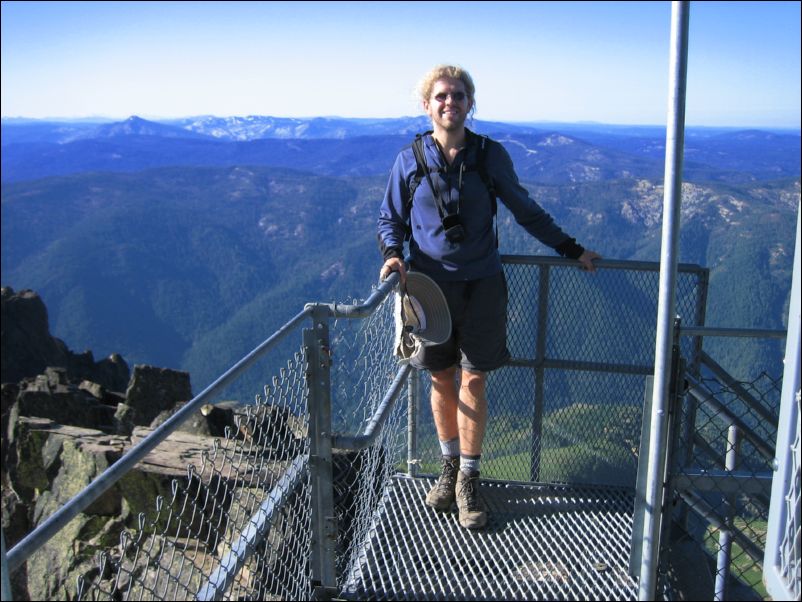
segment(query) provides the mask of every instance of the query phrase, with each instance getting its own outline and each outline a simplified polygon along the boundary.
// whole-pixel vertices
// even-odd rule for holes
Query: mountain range
[[[148,168],[179,165],[198,166],[271,165],[335,176],[360,176],[386,174],[397,152],[417,132],[425,131],[428,126],[424,117],[381,120],[351,120],[335,118],[293,119],[266,117],[222,118],[208,117],[156,122],[133,116],[121,123],[79,123],[2,120],[2,180],[15,181],[90,171],[138,171]],[[500,139],[511,153],[521,180],[555,184],[631,177],[662,178],[665,135],[658,127],[571,126],[568,133],[545,124],[525,125],[478,121],[472,125],[476,131]],[[800,139],[798,133],[700,128],[688,128],[685,149],[685,177],[689,180],[741,181],[793,177],[799,174]]]
[[[2,120],[2,285],[37,290],[49,308],[52,332],[74,349],[91,348],[100,356],[120,352],[129,364],[148,363],[190,371],[195,389],[211,381],[312,300],[342,301],[366,296],[376,279],[380,260],[374,236],[377,210],[395,154],[428,124],[421,118],[382,120],[252,118],[207,117],[155,122],[133,117],[122,122],[79,123]],[[800,133],[689,128],[686,139],[680,260],[712,268],[707,323],[727,327],[782,328],[787,311],[794,236],[800,197]],[[656,127],[476,122],[471,127],[503,142],[526,189],[576,239],[609,258],[657,261],[659,256],[665,135]],[[778,370],[780,344],[711,341],[709,348],[735,373],[757,369]],[[524,233],[500,204],[498,219],[502,253],[552,253]]]

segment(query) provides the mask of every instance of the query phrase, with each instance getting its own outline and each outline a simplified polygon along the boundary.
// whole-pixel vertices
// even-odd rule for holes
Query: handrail
[[[407,361],[398,371],[397,374],[379,406],[370,420],[365,430],[361,435],[350,436],[334,435],[332,442],[332,448],[357,451],[370,447],[378,436],[388,416],[401,392],[412,367]]]
[[[400,278],[398,272],[393,272],[377,287],[364,303],[352,305],[333,303],[310,303],[305,306],[307,310],[311,310],[322,307],[328,309],[330,317],[341,318],[365,318],[370,316],[394,288]]]
[[[785,339],[787,334],[785,330],[767,329],[728,328],[705,326],[684,326],[680,328],[680,336],[709,336],[732,337],[757,338],[766,338]]]
[[[578,267],[582,265],[576,260],[561,257],[533,255],[501,255],[502,264],[517,265],[535,265],[569,267]],[[603,259],[594,261],[594,267],[601,269],[626,270],[659,272],[661,263],[657,262],[626,260]],[[678,263],[678,270],[682,272],[699,272],[710,270],[697,264],[683,263]]]
[[[31,532],[9,551],[7,556],[8,568],[13,571],[20,567],[28,558],[71,520],[109,489],[149,453],[171,434],[212,395],[217,393],[231,382],[268,351],[272,349],[300,323],[310,315],[309,309],[304,309],[216,380],[202,392],[191,400],[138,444],[132,448],[84,489]]]

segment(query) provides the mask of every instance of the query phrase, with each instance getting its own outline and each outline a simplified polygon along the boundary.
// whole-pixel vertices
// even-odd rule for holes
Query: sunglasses
[[[448,93],[442,92],[435,95],[434,94],[434,98],[437,102],[442,103],[446,102],[449,96],[456,102],[463,102],[467,96],[465,92],[461,92]]]

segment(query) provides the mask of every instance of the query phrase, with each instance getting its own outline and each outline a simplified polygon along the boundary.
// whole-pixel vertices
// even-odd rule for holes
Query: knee
[[[463,370],[461,377],[461,388],[465,390],[473,397],[477,399],[484,399],[486,386],[487,374],[483,372],[479,372]]]
[[[431,373],[432,385],[433,390],[440,392],[456,392],[456,367],[452,367],[441,371]]]

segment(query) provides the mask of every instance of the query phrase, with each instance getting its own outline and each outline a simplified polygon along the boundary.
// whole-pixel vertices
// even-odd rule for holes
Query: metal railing
[[[63,527],[102,495],[130,471],[192,415],[198,412],[201,407],[221,391],[259,359],[275,347],[285,337],[296,329],[311,313],[305,309],[252,351],[156,429],[146,438],[128,452],[80,493],[47,519],[8,552],[7,557],[8,568],[13,571]]]
[[[102,496],[119,495],[126,477],[158,446],[170,446],[177,428],[203,405],[214,401],[232,383],[303,328],[303,343],[253,403],[240,409],[237,424],[187,468],[187,479],[169,479],[156,485],[160,491],[153,501],[153,512],[139,514],[131,528],[119,529],[120,545],[102,552],[95,567],[78,580],[78,596],[94,598],[211,599],[288,597],[301,600],[335,590],[334,549],[338,537],[333,508],[323,506],[343,475],[332,475],[332,462],[346,457],[344,472],[353,471],[354,458],[347,458],[349,447],[364,468],[366,448],[376,443],[409,370],[401,369],[389,398],[380,405],[382,386],[372,382],[360,404],[368,414],[381,405],[360,437],[332,437],[330,412],[332,387],[328,372],[330,364],[329,318],[367,318],[383,313],[377,332],[361,335],[385,345],[381,353],[360,341],[361,355],[343,358],[355,366],[365,363],[365,354],[388,358],[381,362],[370,356],[366,362],[376,364],[374,379],[383,380],[390,364],[394,365],[387,341],[388,296],[398,278],[394,276],[377,288],[363,305],[309,305],[123,456],[4,555],[5,575],[15,572],[27,562],[28,575],[38,572],[37,550],[56,544],[61,534],[83,529],[86,522],[82,513]],[[44,575],[37,593],[43,597],[59,597],[61,575]],[[355,508],[336,508],[337,513],[354,512]],[[366,370],[351,385],[365,379]]]
[[[506,481],[584,484],[635,488],[645,379],[653,373],[655,324],[659,270],[658,263],[606,260],[599,262],[599,271],[592,276],[576,268],[572,261],[553,257],[503,256],[508,289],[508,346],[513,358],[488,380],[489,415],[482,458],[482,476]],[[697,265],[679,265],[678,306],[690,325],[704,325],[708,271]],[[423,413],[417,426],[418,467],[422,474],[439,471],[439,448],[431,415]],[[683,352],[698,364],[699,340],[690,339],[683,342]],[[424,399],[430,383],[423,382]]]
[[[242,407],[237,425],[187,468],[187,478],[164,480],[149,512],[128,519],[117,547],[106,547],[95,562],[84,559],[70,570],[84,570],[77,596],[87,598],[306,599],[340,594],[347,578],[364,570],[366,542],[376,539],[378,516],[386,514],[391,481],[400,473],[426,481],[436,470],[440,454],[430,413],[418,411],[428,387],[408,365],[398,366],[392,352],[394,329],[391,294],[395,275],[361,304],[311,304],[154,432],[8,553],[11,571],[28,561],[29,575],[38,570],[36,547],[58,545],[57,532],[78,533],[92,523],[82,512],[102,494],[123,490],[124,477],[157,445],[169,445],[178,424],[247,371],[264,370],[256,364],[300,336],[301,346],[271,365],[272,379],[251,405]],[[490,405],[482,472],[487,483],[526,488],[548,486],[552,492],[578,491],[593,516],[618,515],[636,489],[644,414],[643,397],[652,368],[659,265],[654,263],[602,261],[596,275],[585,274],[567,259],[508,256],[502,258],[509,291],[508,345],[514,358],[490,378],[488,389]],[[610,559],[591,563],[611,570],[581,568],[581,581],[554,576],[586,562],[584,547],[573,553],[563,542],[560,561],[548,567],[524,558],[505,583],[524,596],[632,595]],[[708,491],[715,490],[729,500],[734,490],[759,497],[766,493],[764,470],[744,480],[739,464],[725,460],[695,472],[687,460],[673,482],[689,507],[725,525],[740,524],[720,508],[710,508]],[[693,375],[721,373],[701,347],[705,313],[707,270],[683,264],[678,269],[677,308],[687,319],[678,348]],[[738,426],[743,445],[752,446],[759,457],[771,452],[771,434],[732,411],[732,401],[709,389],[707,375],[690,387],[695,414],[686,413],[676,431],[703,456],[721,446],[698,436],[699,407],[717,407],[715,420]],[[630,507],[622,524],[591,519],[603,528],[598,541],[638,540],[637,512]],[[562,542],[580,541],[588,533],[575,516],[551,526],[549,533]],[[751,390],[737,392],[765,420],[772,413]],[[493,539],[479,540],[478,555],[498,555]],[[614,578],[616,590],[594,589],[594,579]],[[52,587],[41,597],[75,596]],[[531,573],[537,586],[548,584],[547,595],[526,582]],[[617,501],[606,510],[605,490]],[[107,543],[113,525],[100,527]],[[58,575],[43,575],[44,582],[56,583]],[[682,447],[673,457],[688,458]]]

